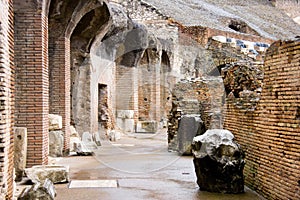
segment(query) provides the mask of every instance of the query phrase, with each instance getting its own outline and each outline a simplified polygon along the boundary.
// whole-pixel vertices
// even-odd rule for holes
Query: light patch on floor
[[[117,180],[72,180],[69,186],[69,188],[100,188],[102,187],[117,188],[118,186]]]
[[[133,144],[111,144],[114,146],[118,146],[131,147],[136,146]]]

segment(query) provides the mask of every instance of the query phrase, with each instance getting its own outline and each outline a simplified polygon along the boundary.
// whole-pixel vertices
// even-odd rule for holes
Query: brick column
[[[0,1],[0,6],[1,10],[0,15],[0,78],[0,173],[0,199],[5,199],[3,198],[11,199],[13,195],[13,153],[14,149],[13,142],[13,132],[12,128],[14,123],[13,115],[14,109],[14,98],[13,94],[14,90],[14,76],[13,53],[14,49],[13,38],[13,21],[12,0],[7,0],[5,1]]]
[[[49,48],[49,57],[50,63],[49,67],[50,75],[50,105],[49,109],[51,114],[56,114],[62,116],[63,121],[64,143],[64,150],[65,154],[68,154],[70,147],[69,148],[70,128],[70,40],[64,36],[59,38],[50,38],[49,43],[50,43]]]
[[[49,88],[48,71],[48,19],[34,3],[29,4],[28,1],[15,1],[15,53],[16,75],[16,111],[15,115],[16,119],[16,126],[26,127],[28,131],[28,140],[27,163],[28,167],[35,165],[44,164],[48,164],[48,104],[49,96],[48,92]]]

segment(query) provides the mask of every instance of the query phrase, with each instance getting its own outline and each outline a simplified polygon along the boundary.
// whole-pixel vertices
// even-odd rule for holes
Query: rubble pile
[[[222,68],[221,74],[224,82],[224,85],[227,96],[227,100],[231,101],[239,108],[248,111],[253,111],[256,107],[257,103],[259,100],[261,95],[263,83],[263,63],[259,62],[238,62],[226,65],[226,67]]]

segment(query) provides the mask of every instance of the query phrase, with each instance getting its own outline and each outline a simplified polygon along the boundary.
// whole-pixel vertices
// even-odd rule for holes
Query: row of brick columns
[[[44,164],[48,164],[48,129],[49,125],[48,114],[51,113],[63,116],[63,129],[65,137],[65,152],[68,152],[69,147],[68,143],[70,120],[70,49],[70,40],[64,37],[53,40],[48,40],[48,18],[39,5],[27,4],[15,2],[14,6],[15,14],[15,54],[16,76],[16,115],[16,121],[15,125],[18,127],[26,127],[28,135],[27,163],[27,167],[35,165]],[[48,43],[53,49],[48,63]],[[49,100],[49,87],[51,83],[51,90]],[[49,83],[49,73],[51,79]]]

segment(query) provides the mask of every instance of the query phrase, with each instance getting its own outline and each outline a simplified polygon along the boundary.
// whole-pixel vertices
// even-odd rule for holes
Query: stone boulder
[[[62,128],[62,116],[57,115],[53,114],[49,114],[49,129],[50,131],[57,130],[61,130]]]
[[[37,182],[39,183],[35,183],[32,187],[28,188],[25,188],[20,195],[19,194],[18,200],[38,200],[36,199],[43,200],[54,200],[56,195],[56,192],[53,183],[48,179],[46,179],[43,183]]]
[[[178,151],[180,154],[187,155],[191,155],[192,153],[192,143],[193,139],[195,136],[203,134],[205,132],[205,128],[204,124],[199,115],[194,115],[190,114],[192,115],[186,115],[182,116],[179,122],[179,126],[177,135],[178,143]]]
[[[55,184],[56,183],[60,183],[69,182],[69,168],[68,166],[48,165],[36,165],[38,166],[34,166],[31,168],[26,168],[25,171],[26,174],[29,179],[34,183],[38,183],[38,182],[42,183],[45,182],[46,179],[48,179]]]
[[[64,137],[63,134],[64,134],[63,131],[57,130],[59,131],[50,131],[49,134],[49,156],[55,157],[59,157],[63,156]]]
[[[243,169],[245,164],[244,159],[244,153],[238,144],[234,140],[234,136],[230,131],[221,129],[211,129],[213,130],[208,130],[202,135],[198,136],[193,139],[192,151],[193,151],[195,171],[197,176],[197,182],[201,190],[212,192],[225,193],[244,193],[244,182]]]

